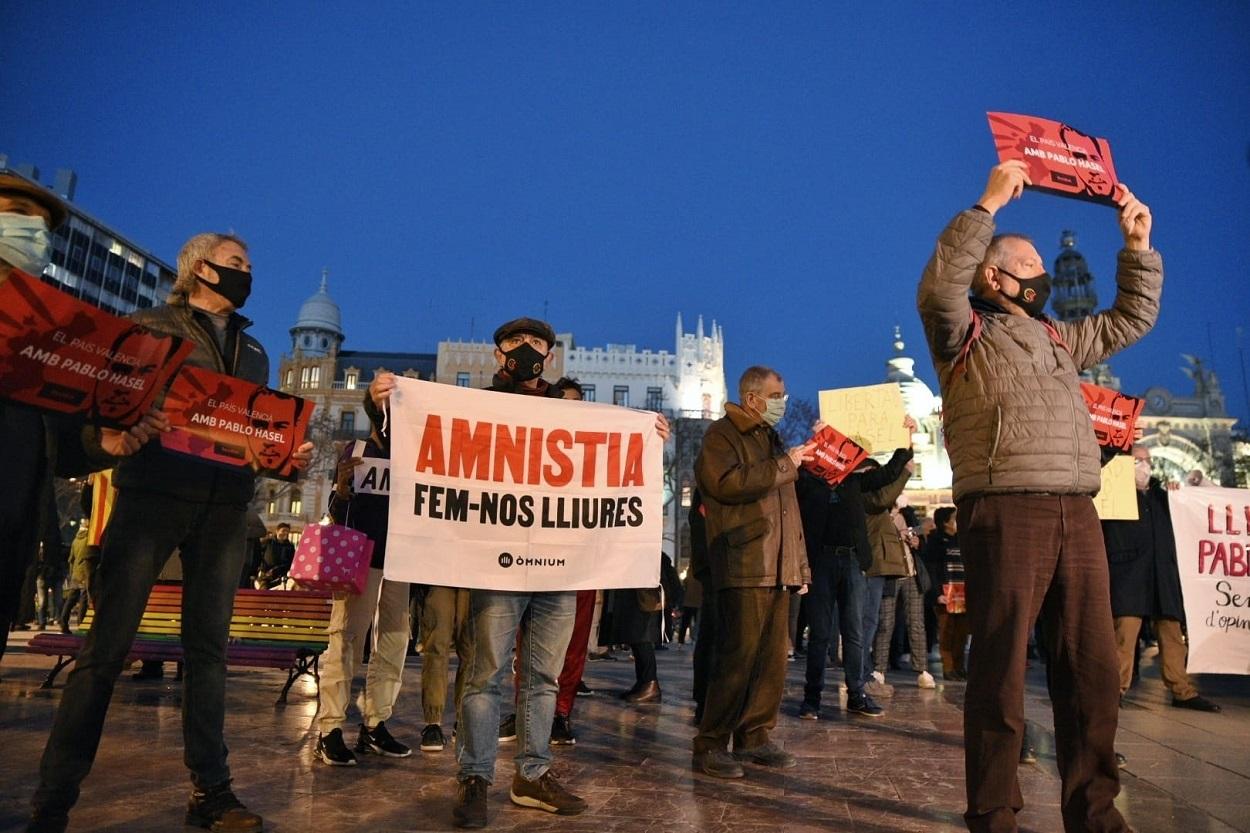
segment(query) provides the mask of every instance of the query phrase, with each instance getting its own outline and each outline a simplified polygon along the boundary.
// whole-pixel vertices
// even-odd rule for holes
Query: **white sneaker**
[[[922,689],[932,689],[936,688],[935,678],[927,671],[923,671],[918,674],[917,681],[918,687]]]
[[[879,683],[886,683],[884,674],[882,672],[874,670],[871,675],[872,679]]]

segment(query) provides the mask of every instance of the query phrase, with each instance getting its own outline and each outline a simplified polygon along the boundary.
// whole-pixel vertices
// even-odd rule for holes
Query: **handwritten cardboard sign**
[[[1066,123],[1033,116],[1000,112],[988,112],[987,116],[1000,162],[1019,159],[1027,165],[1032,188],[1060,195],[1114,206],[1119,186],[1107,140],[1083,132]]]
[[[229,467],[248,467],[261,476],[294,481],[299,474],[292,462],[292,454],[305,439],[314,404],[301,398],[203,368],[184,366],[170,385],[163,407],[174,429],[160,436],[165,449]]]
[[[1102,481],[1100,490],[1094,501],[1098,516],[1102,520],[1137,520],[1139,516],[1134,475],[1134,461],[1131,455],[1116,455],[1101,470]]]
[[[905,409],[899,386],[893,382],[874,385],[820,391],[818,395],[821,421],[836,428],[870,453],[879,452],[891,452],[896,449],[910,447],[911,437],[904,425]]]
[[[15,271],[0,287],[0,390],[5,398],[59,413],[80,415],[97,424],[120,428],[134,425],[150,407],[157,395],[194,347],[180,338],[157,334],[126,319],[98,309],[28,275]]]

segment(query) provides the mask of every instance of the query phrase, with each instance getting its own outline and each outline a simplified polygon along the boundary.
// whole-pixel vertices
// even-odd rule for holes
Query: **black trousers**
[[[715,650],[715,645],[718,640],[718,615],[717,596],[709,574],[704,574],[696,577],[701,581],[704,591],[697,623],[697,637],[693,658],[693,686],[692,697],[696,704],[696,719],[702,716]]]
[[[634,657],[636,677],[636,687],[640,688],[648,683],[657,681],[657,675],[656,656],[654,642],[631,643],[631,649]]]
[[[64,691],[40,765],[40,783],[32,802],[36,816],[54,818],[65,815],[77,800],[80,784],[90,771],[98,746],[112,693],[141,620],[151,588],[175,547],[180,547],[184,579],[181,640],[184,654],[183,711],[184,759],[196,787],[211,787],[230,779],[224,739],[226,648],[235,592],[244,552],[246,517],[243,505],[196,504],[157,494],[120,490],[105,538],[96,579],[96,615]]]

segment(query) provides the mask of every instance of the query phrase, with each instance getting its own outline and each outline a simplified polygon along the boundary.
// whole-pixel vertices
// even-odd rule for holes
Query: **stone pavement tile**
[[[573,716],[579,744],[555,750],[555,773],[591,805],[586,815],[566,819],[510,805],[506,797],[517,746],[502,745],[490,805],[493,830],[580,833],[808,833],[812,831],[961,831],[963,803],[962,685],[921,692],[907,674],[890,674],[898,689],[881,721],[846,715],[832,674],[821,721],[798,721],[795,714],[802,689],[802,665],[791,663],[784,707],[773,737],[800,759],[798,768],[778,772],[748,764],[746,779],[725,782],[692,771],[688,652],[668,651],[658,656],[665,703],[636,709],[606,695],[579,699]],[[284,677],[271,670],[236,669],[229,673],[227,739],[240,798],[266,817],[273,833],[319,829],[381,833],[450,829],[456,765],[452,750],[398,760],[367,757],[354,769],[332,769],[313,760],[315,689],[307,680],[297,684],[286,707],[273,704]],[[1123,711],[1119,746],[1131,759],[1119,805],[1141,833],[1222,833],[1243,828],[1245,779],[1249,778],[1250,694],[1243,678],[1214,689],[1227,711],[1215,716],[1172,711],[1146,678],[1143,705]],[[96,766],[88,780],[70,831],[179,830],[189,787],[181,759],[180,690],[170,682],[138,684],[125,679],[120,680]],[[0,757],[0,831],[20,829],[35,782],[35,767],[61,691],[37,688],[49,660],[14,651],[6,656],[0,688],[0,733],[8,753]],[[1022,831],[1050,833],[1061,828],[1049,707],[1040,666],[1031,672],[1025,706],[1042,760],[1018,771],[1026,806],[1019,818]],[[411,660],[390,727],[400,738],[414,742],[420,731],[420,663]],[[587,684],[605,692],[625,689],[632,680],[632,663],[590,663]],[[353,742],[359,718],[352,713],[344,728]],[[450,735],[450,707],[443,727]]]

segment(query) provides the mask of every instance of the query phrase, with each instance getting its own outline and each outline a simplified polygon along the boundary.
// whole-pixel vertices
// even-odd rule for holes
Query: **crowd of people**
[[[457,827],[485,827],[500,742],[516,743],[510,801],[563,816],[584,813],[588,804],[554,776],[552,747],[576,744],[571,716],[593,648],[628,645],[637,679],[622,699],[639,708],[663,699],[654,653],[673,623],[678,643],[694,640],[692,767],[710,777],[743,778],[751,767],[794,768],[797,759],[772,737],[782,711],[788,658],[805,662],[803,695],[790,712],[802,720],[820,720],[832,707],[869,720],[886,714],[890,666],[909,668],[919,689],[936,687],[931,662],[947,684],[964,684],[968,828],[974,831],[1012,831],[1022,803],[1015,771],[1029,750],[1023,713],[1024,672],[1032,649],[1048,664],[1065,830],[1128,831],[1113,802],[1119,788],[1114,747],[1117,705],[1131,685],[1140,630],[1148,623],[1159,642],[1164,678],[1178,707],[1217,710],[1184,675],[1183,619],[1166,505],[1144,449],[1138,449],[1140,522],[1111,522],[1101,525],[1092,505],[1102,460],[1078,389],[1078,373],[1144,336],[1158,316],[1163,262],[1150,245],[1151,213],[1125,188],[1118,197],[1123,241],[1114,306],[1077,323],[1060,323],[1043,315],[1050,279],[1028,237],[995,233],[994,216],[1030,182],[1023,164],[995,166],[982,197],[948,224],[920,281],[917,303],[942,389],[955,504],[919,514],[902,493],[913,471],[912,449],[900,448],[833,484],[809,472],[814,440],[787,449],[776,431],[788,399],[782,373],[758,364],[740,375],[736,400],[707,430],[697,460],[689,521],[692,557],[684,581],[662,554],[659,586],[627,590],[514,592],[446,587],[412,588],[384,577],[389,495],[355,480],[361,465],[389,467],[388,407],[397,379],[380,372],[363,397],[371,436],[340,449],[328,513],[376,542],[364,593],[335,595],[320,677],[316,757],[327,766],[353,766],[363,754],[406,758],[413,747],[388,731],[411,643],[421,649],[422,752],[438,753],[454,742],[457,783],[451,818]],[[29,831],[63,831],[96,753],[109,703],[152,586],[177,550],[183,585],[184,745],[192,786],[186,822],[214,831],[258,833],[264,821],[235,796],[225,742],[225,645],[235,590],[287,588],[294,549],[287,524],[261,536],[247,529],[255,477],[170,453],[155,441],[170,425],[156,405],[128,430],[74,423],[1,401],[6,469],[17,476],[18,495],[3,504],[5,625],[25,623],[16,601],[38,600],[40,622],[82,617],[89,596],[95,617],[61,697],[39,771]],[[133,315],[144,326],[191,342],[190,364],[261,384],[269,377],[267,356],[240,313],[253,282],[247,244],[234,234],[193,236],[179,253],[177,279],[167,304]],[[545,381],[556,337],[547,321],[519,317],[496,329],[492,390],[512,397],[582,398],[576,380]],[[47,231],[65,219],[65,208],[53,194],[12,176],[0,179],[0,282],[15,268],[38,275],[47,261]],[[37,525],[53,475],[108,471],[111,509],[106,535],[95,541],[88,517],[64,557]],[[344,739],[352,679],[370,649],[356,743]],[[824,696],[829,664],[841,668],[846,698]],[[12,589],[41,547],[32,594]],[[296,467],[307,466],[313,449],[306,443],[293,454]],[[56,614],[52,595],[69,577],[68,592]],[[667,439],[669,423],[656,414],[656,432]]]

